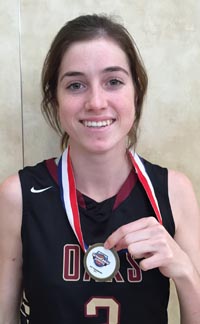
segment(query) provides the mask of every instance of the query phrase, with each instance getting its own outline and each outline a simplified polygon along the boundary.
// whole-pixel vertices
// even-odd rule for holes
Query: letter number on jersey
[[[85,305],[85,317],[98,317],[98,309],[103,309],[107,310],[107,319],[106,324],[120,324],[119,315],[120,317],[120,306],[118,302],[112,297],[92,297]]]
[[[63,279],[67,281],[78,281],[80,278],[80,247],[77,245],[72,245],[68,244],[64,246],[63,263]]]

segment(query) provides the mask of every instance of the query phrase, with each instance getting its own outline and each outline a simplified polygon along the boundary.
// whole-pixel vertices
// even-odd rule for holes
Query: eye
[[[120,86],[125,83],[122,82],[122,81],[116,78],[114,78],[110,80],[109,79],[108,84],[109,86],[114,87]]]
[[[79,82],[74,82],[70,84],[67,86],[67,89],[74,91],[82,90],[82,89],[86,87],[81,83]]]

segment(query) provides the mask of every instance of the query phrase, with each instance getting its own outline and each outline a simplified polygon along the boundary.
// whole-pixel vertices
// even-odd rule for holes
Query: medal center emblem
[[[95,265],[99,266],[97,267],[102,267],[110,264],[110,261],[108,259],[108,255],[105,254],[99,251],[97,252],[92,254]]]

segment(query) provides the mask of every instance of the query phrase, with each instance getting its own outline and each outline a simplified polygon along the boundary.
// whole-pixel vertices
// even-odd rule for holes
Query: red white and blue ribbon
[[[76,189],[75,181],[69,153],[70,152],[70,148],[68,147],[63,153],[61,156],[58,167],[59,173],[59,184],[61,192],[61,198],[63,202],[69,222],[84,252],[88,249],[84,242],[81,228],[80,219],[77,200]]]
[[[83,238],[81,226],[77,200],[75,178],[74,180],[73,170],[70,158],[70,147],[68,146],[61,156],[58,167],[59,173],[59,183],[62,201],[70,224],[75,234],[80,245],[84,252],[86,252],[88,247],[85,243]],[[139,179],[145,190],[151,204],[153,208],[158,221],[162,224],[162,219],[157,199],[154,190],[153,186],[150,179],[140,158],[135,151],[129,149],[129,155],[131,160]]]
[[[154,210],[156,216],[160,224],[161,223],[162,225],[162,218],[159,207],[158,203],[153,186],[149,177],[142,162],[140,158],[135,151],[131,150],[129,150],[129,155],[131,159],[133,165],[140,181],[144,188],[151,204]]]

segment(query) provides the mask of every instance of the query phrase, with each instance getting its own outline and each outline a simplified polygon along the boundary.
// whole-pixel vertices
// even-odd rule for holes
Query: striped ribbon
[[[83,251],[86,252],[88,248],[84,241],[82,233],[79,213],[76,192],[76,188],[70,156],[70,147],[67,147],[61,156],[59,162],[58,168],[59,176],[58,175],[62,202],[64,206],[68,219],[71,226]],[[151,204],[153,208],[158,221],[162,224],[162,219],[157,199],[154,190],[153,186],[150,179],[140,158],[134,150],[129,150],[129,155],[131,160],[139,179],[145,190]]]

